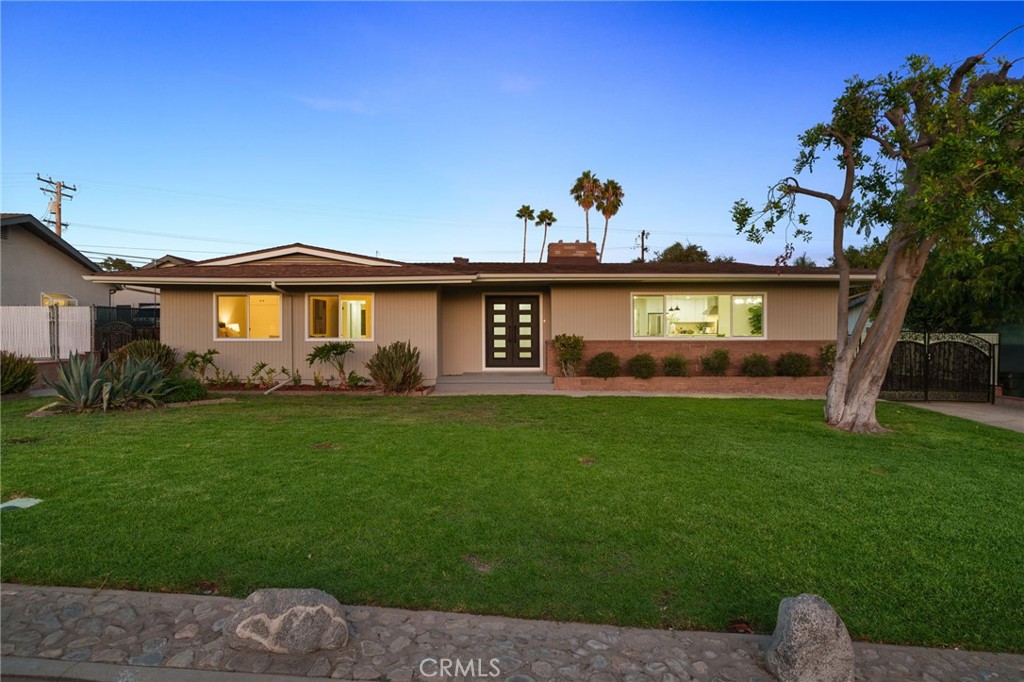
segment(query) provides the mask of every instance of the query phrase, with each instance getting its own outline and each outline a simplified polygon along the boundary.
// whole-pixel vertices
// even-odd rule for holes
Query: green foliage
[[[602,187],[602,181],[589,170],[586,170],[578,177],[570,190],[570,194],[578,205],[584,210],[586,231],[585,235],[586,241],[590,242],[589,225],[589,211],[596,203]]]
[[[281,373],[289,379],[294,387],[302,384],[302,377],[300,371],[296,368],[291,370],[286,367],[281,367]]]
[[[559,334],[554,337],[552,341],[557,354],[559,365],[564,376],[575,376],[578,372],[583,360],[584,340],[582,336],[577,335]]]
[[[558,220],[550,209],[545,209],[538,212],[535,224],[543,227],[544,232],[540,254],[539,262],[543,262],[545,253],[544,249],[547,239],[548,229]]]
[[[349,372],[346,382],[349,389],[356,389],[369,384],[371,379],[358,374],[355,370]]]
[[[624,192],[620,184],[616,180],[608,179],[601,186],[597,195],[595,207],[605,217],[605,222],[601,245],[598,255],[599,262],[603,261],[603,256],[605,249],[607,235],[610,218],[616,215],[623,202],[624,196]]]
[[[371,378],[379,389],[386,393],[405,393],[418,389],[422,383],[422,375],[420,369],[420,353],[418,348],[411,346],[411,342],[397,341],[385,347],[378,346],[376,351],[366,364]]]
[[[836,344],[832,342],[823,345],[819,351],[819,359],[823,372],[828,375],[831,375],[835,365],[836,355]]]
[[[36,365],[32,358],[5,351],[0,353],[0,393],[4,394],[13,393],[18,393],[28,390],[36,380],[37,372]]]
[[[186,402],[208,399],[209,393],[203,382],[196,378],[177,376],[167,379],[166,384],[167,393],[164,398],[164,402]]]
[[[220,388],[236,387],[242,383],[240,378],[232,371],[225,373],[222,371],[220,367],[214,366],[214,376],[210,383],[214,386]]]
[[[535,214],[533,209],[528,205],[523,204],[516,214],[516,218],[522,219],[524,224],[523,233],[523,250],[522,254],[523,262],[526,263],[527,230],[529,221],[535,221]]]
[[[763,304],[757,304],[749,307],[748,310],[748,321],[751,327],[751,335],[756,336],[762,335],[763,331]]]
[[[329,385],[330,377],[325,378],[325,377],[321,372],[314,370],[314,387],[319,388],[323,388]]]
[[[275,385],[275,381],[279,371],[275,368],[269,365],[269,363],[261,361],[255,364],[251,371],[246,386],[251,387],[258,386],[266,388]]]
[[[611,378],[620,376],[621,372],[621,363],[619,358],[614,352],[606,351],[596,355],[589,360],[586,367],[586,372],[588,376],[602,378]]]
[[[59,400],[47,406],[67,411],[84,412],[100,408],[105,411],[111,408],[131,408],[147,404],[154,406],[158,405],[167,392],[165,375],[156,360],[151,357],[136,358],[129,356],[118,362],[112,358],[101,365],[93,355],[81,356],[71,355],[67,363],[59,366],[56,381],[45,380],[47,384],[57,392]]]
[[[123,364],[127,358],[139,359],[150,358],[161,368],[165,376],[172,376],[180,372],[180,365],[177,350],[154,339],[136,339],[118,349],[111,355],[111,359],[119,365]]]
[[[315,347],[307,356],[307,363],[311,367],[316,361],[333,367],[337,370],[339,377],[345,377],[344,365],[345,363],[345,355],[354,349],[354,343],[349,341],[340,342],[336,341],[322,344]]]
[[[671,355],[662,358],[662,368],[665,376],[687,376],[689,361],[685,358],[679,355]]]
[[[219,350],[211,348],[201,354],[196,351],[191,350],[186,353],[183,360],[184,367],[195,374],[197,374],[202,382],[206,383],[206,374],[210,366],[217,368],[213,357],[219,354]]]
[[[717,349],[708,355],[699,357],[703,374],[715,376],[724,376],[730,365],[730,361],[729,352],[724,349]]]
[[[708,252],[699,245],[688,242],[685,246],[680,242],[677,241],[662,251],[656,252],[653,260],[657,262],[688,263],[706,263],[711,262]]]
[[[812,372],[812,361],[811,357],[805,354],[796,352],[785,352],[776,361],[776,373],[780,376],[800,377],[809,376]]]
[[[649,353],[642,353],[634,356],[629,359],[626,364],[626,371],[630,376],[641,379],[649,379],[656,375],[657,369],[657,364],[653,356]]]
[[[104,271],[111,272],[118,272],[133,271],[137,269],[136,266],[124,259],[119,257],[108,256],[98,263]]]
[[[744,376],[757,377],[768,377],[774,374],[771,361],[765,354],[754,353],[747,356],[742,360],[741,367],[741,372]]]

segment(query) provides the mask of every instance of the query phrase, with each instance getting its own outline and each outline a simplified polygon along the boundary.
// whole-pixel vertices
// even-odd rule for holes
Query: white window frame
[[[47,307],[58,306],[73,307],[78,306],[78,299],[72,295],[55,292],[41,292],[40,297],[40,305]],[[50,303],[45,302],[49,299]]]
[[[376,331],[377,306],[374,292],[335,292],[329,291],[327,292],[306,292],[304,299],[304,321],[303,334],[306,342],[320,342],[349,341],[355,343],[374,343]],[[369,299],[372,315],[370,322],[371,334],[368,338],[355,338],[318,336],[314,337],[309,335],[310,329],[309,314],[311,297],[334,297],[339,299],[339,315],[340,317],[341,296],[354,297],[364,297]],[[339,333],[341,329],[341,321],[339,316]]]
[[[233,343],[238,342],[277,343],[283,342],[285,334],[284,317],[284,308],[285,298],[281,293],[275,292],[271,293],[261,292],[244,291],[242,292],[214,292],[212,300],[213,322],[213,341],[218,343],[225,342]],[[281,332],[277,338],[236,338],[222,337],[218,335],[219,321],[218,296],[246,296],[246,321],[248,325],[250,319],[249,296],[262,296],[266,295],[277,296],[280,302],[279,309],[279,328]]]
[[[630,341],[681,341],[685,342],[764,341],[768,339],[768,329],[766,312],[768,305],[768,296],[766,291],[717,291],[711,290],[687,291],[660,290],[662,291],[631,291],[629,296],[628,305]],[[667,311],[664,306],[668,296],[728,296],[731,304],[732,297],[741,296],[760,296],[762,301],[762,327],[760,336],[729,336],[695,335],[669,336],[666,321]],[[634,331],[634,297],[659,296],[663,297],[663,330],[661,336],[635,336]]]

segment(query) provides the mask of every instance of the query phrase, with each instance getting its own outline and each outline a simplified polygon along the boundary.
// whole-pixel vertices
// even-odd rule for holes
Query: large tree
[[[624,192],[621,186],[617,181],[610,179],[602,184],[597,197],[596,206],[597,210],[604,216],[605,222],[601,246],[598,256],[599,263],[603,261],[608,229],[610,218],[616,215],[622,204],[624,197]]]
[[[589,170],[582,173],[570,190],[571,195],[579,206],[584,210],[585,215],[586,233],[586,242],[590,242],[589,231],[589,210],[594,207],[602,186],[601,180]]]
[[[117,257],[109,256],[100,261],[99,266],[105,271],[114,272],[133,271],[137,267],[123,258]]]
[[[552,211],[545,209],[537,213],[536,224],[542,226],[544,230],[540,255],[539,262],[543,262],[548,230],[557,220]]]
[[[706,263],[711,262],[709,254],[702,246],[688,242],[685,246],[678,241],[661,251],[655,253],[654,261],[659,262],[692,263]]]
[[[775,183],[764,206],[756,210],[741,199],[732,208],[737,230],[756,243],[778,228],[787,230],[787,245],[781,263],[793,256],[793,239],[810,237],[807,215],[796,213],[797,198],[809,197],[827,202],[833,209],[832,238],[833,256],[839,275],[836,364],[826,397],[825,418],[829,425],[853,432],[881,432],[874,406],[916,285],[934,248],[971,259],[981,247],[1010,231],[1020,234],[1024,209],[1024,82],[1009,75],[1013,62],[1001,61],[989,67],[984,54],[970,57],[957,66],[935,66],[927,57],[911,56],[901,70],[871,79],[851,78],[834,106],[831,120],[804,131],[794,174],[812,170],[822,153],[833,154],[842,175],[840,192],[805,187],[793,176]],[[866,310],[875,314],[862,343],[858,343],[870,315],[861,315],[851,333],[847,332],[850,265],[843,248],[846,228],[884,233],[885,254],[867,296]]]
[[[523,241],[522,262],[526,263],[527,233],[528,223],[535,220],[534,210],[528,205],[522,205],[517,212],[515,217],[523,220],[524,224],[523,237]]]

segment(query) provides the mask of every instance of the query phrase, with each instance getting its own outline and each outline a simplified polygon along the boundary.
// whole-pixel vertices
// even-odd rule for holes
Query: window
[[[312,339],[334,339],[371,340],[373,336],[373,297],[369,294],[357,294],[325,295],[308,295],[307,317],[308,321],[308,337]]]
[[[41,294],[41,306],[77,306],[78,302],[76,298],[67,294],[59,293],[45,292]]]
[[[763,294],[732,295],[728,294],[665,294],[661,295],[636,295],[632,296],[633,338],[710,338],[763,337]]]
[[[246,339],[279,339],[281,327],[281,296],[277,294],[244,294],[240,295],[220,295],[216,296],[217,318],[217,338]]]

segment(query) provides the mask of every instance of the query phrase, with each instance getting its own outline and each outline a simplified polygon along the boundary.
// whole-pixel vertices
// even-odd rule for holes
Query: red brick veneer
[[[658,373],[661,374],[661,359],[670,355],[680,355],[689,360],[687,370],[690,375],[700,374],[699,357],[720,348],[730,351],[730,365],[726,376],[739,376],[743,358],[754,353],[766,355],[774,362],[783,352],[799,352],[811,357],[815,371],[820,370],[819,355],[821,347],[830,341],[826,340],[812,341],[779,341],[710,339],[705,341],[700,340],[618,341],[584,341],[584,366],[589,359],[601,352],[610,351],[618,355],[623,364],[624,374],[626,361],[638,353],[650,353],[658,362]],[[552,342],[547,341],[546,373],[556,377],[561,374],[555,349]]]
[[[829,376],[801,377],[746,377],[738,376],[656,377],[646,380],[626,376],[609,379],[590,377],[554,377],[555,390],[620,391],[659,393],[759,395],[765,396],[824,397],[828,386]]]

